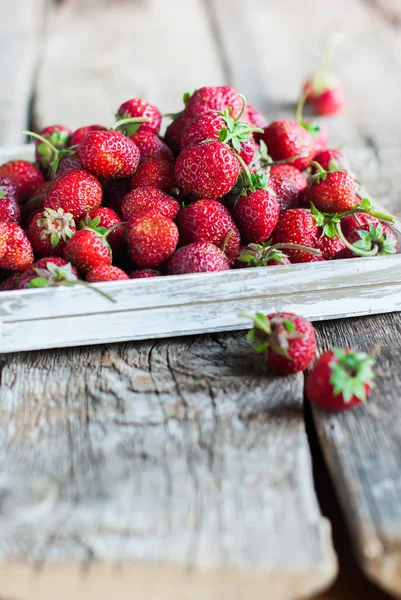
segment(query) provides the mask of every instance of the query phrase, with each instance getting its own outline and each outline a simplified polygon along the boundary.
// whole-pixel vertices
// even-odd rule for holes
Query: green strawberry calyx
[[[332,173],[341,172],[346,172],[346,169],[340,169],[332,159],[329,164],[329,170],[325,170],[319,163],[315,161],[311,161],[310,165],[312,165],[316,168],[316,172],[311,178],[310,185],[316,183],[318,184],[326,180],[328,175]]]
[[[295,250],[307,252],[320,257],[322,254],[320,250],[298,244],[286,244],[282,243],[274,244],[269,240],[261,244],[252,243],[240,250],[236,260],[245,264],[249,267],[261,267],[268,266],[272,261],[276,261],[282,264],[289,264],[285,261],[289,259],[283,250]]]
[[[366,385],[371,389],[374,385],[374,376],[373,367],[375,363],[375,357],[381,347],[377,347],[370,353],[336,347],[332,349],[333,354],[333,358],[329,365],[331,373],[330,376],[330,382],[333,387],[333,395],[342,395],[345,404],[349,403],[354,396],[363,402],[367,400]]]
[[[237,152],[241,152],[241,143],[248,142],[254,132],[263,133],[263,129],[254,127],[248,123],[241,120],[246,107],[246,101],[245,97],[241,95],[242,103],[242,108],[238,116],[234,119],[231,115],[231,107],[227,107],[224,111],[216,111],[219,116],[224,120],[225,126],[219,131],[219,141],[223,143],[230,144]]]
[[[99,289],[81,280],[73,273],[71,262],[63,266],[58,266],[50,261],[46,265],[46,269],[40,268],[35,268],[34,271],[38,275],[27,284],[27,288],[34,289],[51,287],[70,286],[80,285],[91,289],[102,296],[113,302],[117,302],[113,297]]]
[[[74,148],[58,148],[46,137],[30,131],[22,131],[21,133],[38,140],[42,143],[37,146],[37,150],[43,159],[43,165],[51,170],[51,171],[56,172],[58,168],[61,158],[74,155],[76,153]],[[63,133],[62,131],[57,133]]]
[[[245,314],[241,314],[238,316],[248,318],[253,322],[254,326],[248,333],[248,339],[253,342],[257,353],[264,353],[269,349],[289,360],[293,360],[289,353],[291,341],[304,337],[303,333],[298,331],[293,321],[294,316],[283,317],[278,313],[271,319],[261,313],[256,313],[255,315]]]
[[[44,240],[49,237],[52,247],[55,248],[61,240],[65,242],[73,236],[75,227],[74,218],[72,214],[66,212],[61,208],[56,209],[46,208],[43,212],[43,216],[36,222],[41,229],[40,238]]]

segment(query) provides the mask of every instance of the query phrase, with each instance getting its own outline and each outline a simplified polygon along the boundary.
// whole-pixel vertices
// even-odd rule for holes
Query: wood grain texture
[[[47,0],[14,0],[11,6],[7,1],[2,0],[1,5],[0,36],[1,53],[0,68],[0,79],[2,83],[0,95],[0,144],[8,146],[14,145],[23,141],[20,131],[25,130],[29,122],[29,112],[34,80],[41,47],[45,23],[45,8],[49,4]]]
[[[167,584],[175,598],[201,598],[205,592],[211,598],[266,598],[266,593],[278,600],[302,597],[328,585],[336,570],[328,523],[320,515],[313,489],[308,445],[303,420],[301,375],[280,379],[267,375],[263,363],[256,358],[244,334],[191,338],[179,341],[149,342],[79,350],[13,355],[4,360],[0,396],[1,472],[0,555],[3,560],[0,594],[23,600],[44,600],[57,573],[65,594],[73,588],[76,599],[87,597],[89,580],[93,581],[92,594],[99,589],[95,580],[101,574],[104,587],[99,597],[122,594],[129,584],[131,594],[152,590],[152,598],[165,598]],[[123,567],[114,572],[99,566],[100,561]],[[32,563],[44,570],[34,578],[28,572]],[[85,568],[85,573],[76,573],[76,562]]]
[[[333,322],[317,325],[318,338],[321,351],[335,344],[355,347],[368,350],[377,342],[385,344],[376,366],[377,381],[368,403],[363,406],[340,415],[331,415],[315,410],[314,416],[323,451],[327,461],[352,534],[352,538],[361,566],[371,578],[394,595],[401,596],[401,538],[400,471],[399,467],[401,454],[400,419],[400,391],[401,385],[399,364],[401,316],[395,314],[359,319],[355,321]]]
[[[117,110],[122,102],[137,95],[160,107],[163,113],[180,111],[183,106],[181,99],[184,93],[205,84],[218,85],[223,81],[224,71],[214,39],[209,30],[209,21],[202,0],[174,0],[174,7],[163,0],[100,2],[96,0],[63,0],[49,25],[50,33],[45,50],[45,58],[39,73],[35,105],[35,121],[39,128],[51,122],[64,122],[74,128],[90,123],[112,124]]]

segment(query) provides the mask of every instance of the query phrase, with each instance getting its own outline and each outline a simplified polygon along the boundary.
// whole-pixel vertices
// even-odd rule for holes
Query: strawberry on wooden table
[[[178,244],[179,234],[177,227],[172,220],[158,213],[147,213],[133,218],[128,221],[126,225],[125,232],[130,258],[137,267],[144,268],[157,268],[168,260],[174,252]]]
[[[181,244],[186,245],[194,242],[203,241],[210,242],[224,251],[228,258],[232,260],[237,256],[240,245],[240,235],[237,227],[229,211],[220,201],[210,200],[199,200],[191,204],[179,212],[177,219],[177,223],[180,233]]]
[[[194,273],[224,271],[230,269],[230,263],[228,258],[225,253],[216,246],[210,242],[205,241],[201,242],[196,242],[182,247],[177,250],[170,260],[167,267],[169,275],[174,275]]]
[[[117,281],[128,280],[129,276],[121,269],[115,266],[111,265],[103,265],[92,268],[86,275],[86,281],[89,283],[103,282],[112,281]]]
[[[274,372],[282,375],[295,373],[306,369],[312,361],[316,352],[316,340],[314,326],[306,318],[287,312],[275,313],[264,316],[261,312],[254,315],[239,315],[251,319],[255,326],[249,331],[248,338],[254,343],[256,352],[263,353],[267,366]]]
[[[19,204],[23,204],[30,199],[35,191],[44,181],[43,175],[37,166],[27,161],[18,159],[7,162],[0,166],[0,177],[5,177],[10,179],[16,186],[16,198]]]
[[[76,218],[82,218],[88,211],[101,205],[102,199],[102,188],[98,180],[91,174],[83,170],[73,170],[54,181],[46,197],[44,206],[55,210],[61,208],[66,212],[70,213]]]
[[[73,236],[76,231],[76,227],[73,215],[71,213],[67,213],[61,208],[55,209],[47,208],[42,211],[38,212],[30,221],[27,235],[37,256],[62,256],[67,241]]]
[[[157,213],[174,220],[180,209],[180,205],[177,200],[163,191],[155,187],[149,186],[145,186],[136,188],[127,194],[122,201],[121,210],[123,216],[125,220],[147,213]]]
[[[306,395],[313,404],[323,410],[334,412],[342,411],[365,402],[374,384],[374,352],[370,354],[353,349],[336,347],[322,354],[317,360],[306,378]]]
[[[178,157],[175,166],[175,174],[178,186],[187,194],[195,198],[212,199],[219,199],[229,192],[235,185],[241,170],[240,163],[227,144],[217,141],[213,141],[196,145],[183,150]]]
[[[149,186],[158,188],[168,192],[172,191],[177,185],[175,175],[174,163],[169,160],[164,160],[149,158],[140,163],[134,175],[130,179],[130,186],[133,190],[138,187],[142,187]]]
[[[23,271],[34,262],[34,255],[31,243],[20,226],[12,222],[0,222],[0,268],[6,269],[12,271]]]

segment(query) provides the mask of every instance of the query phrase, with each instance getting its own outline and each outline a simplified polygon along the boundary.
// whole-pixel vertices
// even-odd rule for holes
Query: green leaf
[[[231,142],[234,148],[237,152],[239,152],[241,151],[241,147],[240,143],[238,139],[234,137],[235,138],[232,138]]]
[[[191,94],[189,92],[185,92],[183,95],[182,99],[184,104],[186,105],[191,97]]]
[[[295,325],[290,321],[289,320],[285,320],[284,322],[284,326],[288,332],[293,333],[296,329]]]
[[[269,346],[270,345],[266,342],[258,345],[254,348],[257,353],[263,353]]]
[[[362,198],[360,206],[365,210],[370,210],[372,209],[372,205],[370,200],[367,198]]]
[[[228,136],[228,131],[225,127],[221,129],[219,133],[219,141],[224,143]]]
[[[48,287],[49,285],[49,280],[43,277],[38,277],[33,279],[27,284],[28,289],[29,288],[41,288]]]
[[[60,240],[59,236],[56,233],[52,233],[50,237],[51,245],[54,249],[57,246]]]

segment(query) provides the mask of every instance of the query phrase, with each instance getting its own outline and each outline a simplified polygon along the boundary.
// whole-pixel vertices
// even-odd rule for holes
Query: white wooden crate
[[[115,299],[114,304],[88,288],[77,287],[0,292],[0,353],[163,337],[249,328],[249,321],[237,315],[244,312],[287,310],[304,315],[312,320],[339,318],[401,310],[401,254],[387,257],[361,258],[315,263],[244,269],[224,272],[162,277],[96,284]],[[0,161],[13,157],[32,158],[31,147],[0,151]],[[395,229],[401,239],[401,227],[397,222]]]

